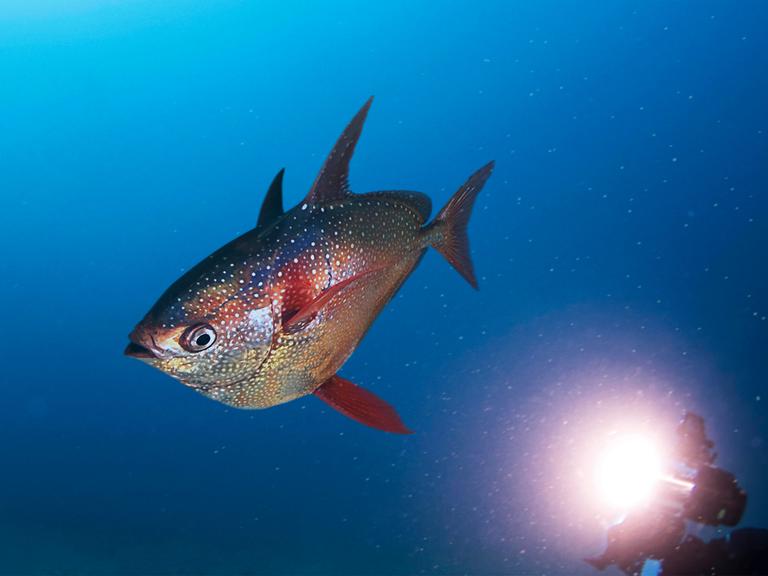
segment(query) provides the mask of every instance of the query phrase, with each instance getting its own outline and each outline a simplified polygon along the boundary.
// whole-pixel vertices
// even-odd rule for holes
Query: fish
[[[265,194],[255,227],[210,254],[170,285],[131,332],[124,354],[160,370],[202,395],[231,407],[262,410],[312,394],[348,418],[376,429],[399,434],[411,433],[393,406],[370,391],[337,374],[375,320],[432,246],[475,288],[479,287],[470,256],[467,227],[474,202],[495,166],[492,161],[473,173],[430,222],[431,200],[424,193],[400,190],[353,193],[349,185],[349,166],[373,98],[369,98],[347,126],[329,154],[304,200],[286,212],[283,206],[283,169],[278,172]]]

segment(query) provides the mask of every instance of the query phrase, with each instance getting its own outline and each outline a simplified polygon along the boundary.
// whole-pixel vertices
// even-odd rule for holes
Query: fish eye
[[[216,332],[209,324],[198,324],[187,329],[180,340],[181,346],[188,351],[194,353],[202,351],[210,347],[216,341]]]

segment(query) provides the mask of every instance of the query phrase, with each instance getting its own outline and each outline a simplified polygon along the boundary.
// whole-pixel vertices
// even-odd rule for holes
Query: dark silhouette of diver
[[[631,514],[608,530],[608,543],[603,554],[585,560],[600,571],[614,564],[627,575],[640,575],[647,559],[659,560],[661,576],[768,575],[768,529],[744,528],[734,530],[724,537],[705,540],[686,533],[686,521],[711,526],[737,526],[746,507],[747,495],[740,487],[734,475],[713,465],[716,455],[713,442],[707,438],[703,418],[693,413],[687,413],[677,429],[677,442],[675,453],[681,464],[681,470],[663,483],[653,505]]]

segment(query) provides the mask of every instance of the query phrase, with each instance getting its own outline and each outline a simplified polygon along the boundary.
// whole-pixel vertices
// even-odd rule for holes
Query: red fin
[[[292,319],[305,308],[313,303],[315,299],[322,295],[331,280],[330,267],[319,263],[316,268],[309,268],[305,262],[286,262],[282,268],[282,280],[276,288],[282,293],[282,305],[281,314],[283,326],[290,325]],[[302,317],[295,318],[295,324],[302,324]],[[311,319],[311,313],[305,315],[305,319]]]
[[[341,281],[325,290],[316,298],[312,301],[304,306],[283,322],[283,328],[289,328],[309,318],[318,312],[336,295],[349,285],[365,277],[378,271],[380,269],[374,269],[351,277]]]
[[[335,374],[313,392],[319,398],[344,415],[365,425],[387,432],[402,434],[408,434],[413,433],[404,424],[393,407],[374,394]]]
[[[476,172],[462,185],[436,217],[433,225],[443,224],[445,229],[442,239],[433,245],[463,277],[477,290],[478,286],[470,256],[467,232],[467,225],[475,199],[493,170],[494,162],[490,162]]]

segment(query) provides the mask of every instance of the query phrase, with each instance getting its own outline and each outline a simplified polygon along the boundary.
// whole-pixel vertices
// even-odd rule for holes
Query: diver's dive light
[[[629,512],[641,506],[650,506],[678,514],[685,519],[704,524],[734,526],[739,522],[746,506],[746,494],[739,486],[734,475],[712,465],[717,455],[712,452],[713,444],[706,436],[703,419],[695,414],[687,412],[677,429],[677,443],[671,456],[673,463],[665,468],[662,450],[649,438],[639,435],[619,437],[609,443],[596,468],[596,488],[602,501],[616,509]]]
[[[649,438],[638,435],[614,437],[608,444],[597,464],[595,472],[596,486],[600,500],[612,509],[628,510],[648,503],[656,491],[658,482],[662,476],[662,465],[660,455],[656,445]]]
[[[746,507],[747,495],[738,484],[734,474],[713,465],[716,456],[713,442],[707,438],[703,419],[695,414],[687,412],[677,429],[676,441],[669,454],[665,454],[659,444],[643,436],[619,437],[610,442],[596,468],[596,488],[603,502],[624,515],[623,520],[609,529],[607,549],[599,556],[586,560],[600,570],[614,563],[628,575],[638,572],[644,560],[650,558],[661,560],[671,558],[678,554],[685,537],[685,521],[714,526],[735,526],[740,521]]]

